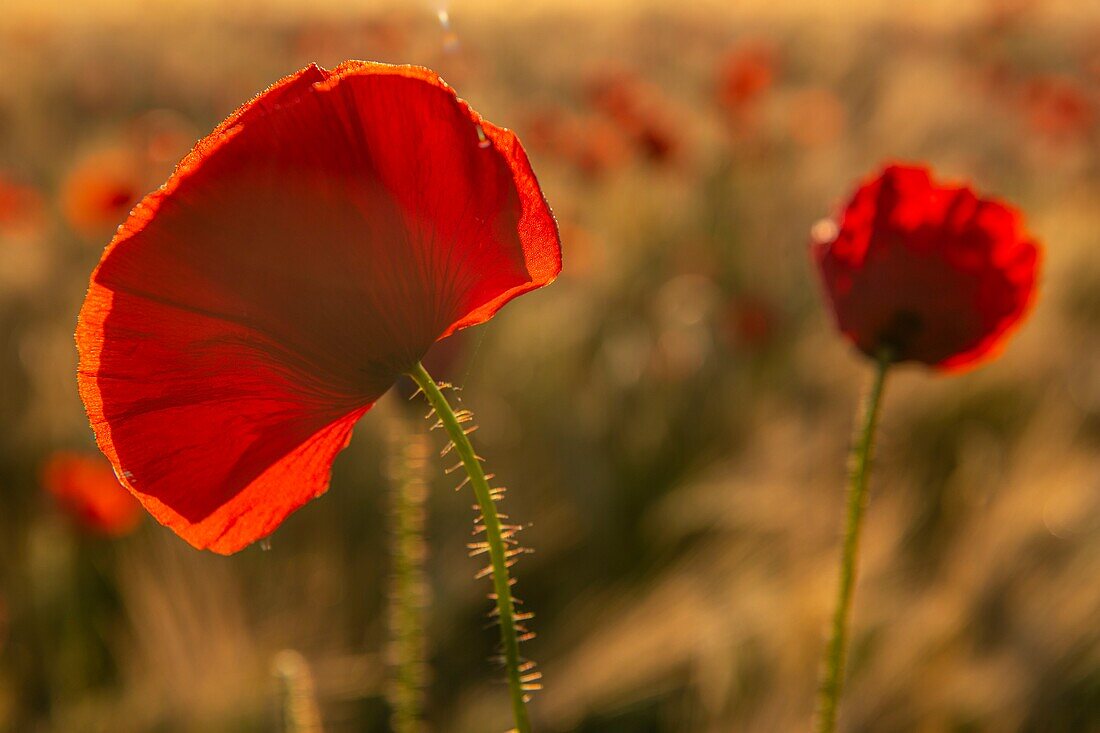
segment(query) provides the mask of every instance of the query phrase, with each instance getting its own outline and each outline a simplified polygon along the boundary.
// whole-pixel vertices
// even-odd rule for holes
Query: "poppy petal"
[[[311,65],[244,105],[197,146],[162,189],[146,198],[120,230],[96,270],[78,324],[81,393],[101,446],[126,484],[156,517],[196,546],[230,553],[269,533],[290,513],[326,489],[331,462],[348,441],[353,423],[441,337],[488,319],[510,298],[550,282],[561,268],[556,225],[515,136],[484,121],[428,69],[349,62],[330,72]]]
[[[509,164],[514,177],[514,184],[520,196],[522,207],[517,226],[524,249],[524,257],[530,280],[514,286],[469,311],[449,327],[440,338],[444,338],[457,330],[487,321],[505,304],[518,295],[540,288],[553,281],[560,272],[562,265],[561,251],[556,221],[544,199],[525,151],[516,136],[510,131],[481,119],[480,124],[487,138]]]

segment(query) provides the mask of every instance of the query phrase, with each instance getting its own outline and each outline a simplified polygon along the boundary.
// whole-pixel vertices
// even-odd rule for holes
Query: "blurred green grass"
[[[850,417],[868,369],[831,330],[806,254],[809,229],[884,159],[922,160],[1019,204],[1047,250],[1038,308],[996,363],[949,380],[905,368],[888,393],[856,607],[852,680],[842,717],[847,731],[1086,731],[1100,729],[1100,384],[1098,374],[1100,142],[1100,21],[1080,4],[974,3],[956,17],[914,7],[821,17],[820,9],[715,13],[651,2],[620,13],[543,6],[513,14],[459,3],[450,12],[451,36],[427,3],[353,12],[257,11],[255,15],[126,10],[101,21],[87,8],[71,22],[45,11],[0,26],[0,174],[41,193],[44,215],[30,227],[0,229],[0,588],[0,728],[15,731],[277,731],[281,688],[271,666],[281,649],[297,650],[309,665],[326,731],[385,731],[386,439],[405,401],[391,398],[366,416],[334,470],[331,492],[290,518],[270,542],[227,559],[194,551],[152,521],[118,542],[87,537],[64,519],[39,488],[39,465],[54,449],[94,449],[75,387],[74,321],[90,273],[117,220],[94,231],[74,223],[64,192],[75,168],[108,152],[135,155],[134,185],[150,191],[171,172],[173,146],[203,134],[255,91],[312,60],[330,66],[349,56],[432,66],[485,116],[520,133],[562,227],[566,269],[557,284],[512,303],[490,324],[464,334],[444,373],[479,417],[478,448],[510,490],[505,505],[537,552],[518,565],[518,595],[538,614],[528,651],[547,675],[532,708],[541,731],[787,731],[807,728],[832,587]],[[429,508],[431,611],[429,718],[434,731],[505,730],[509,716],[485,620],[487,587],[466,555],[471,504],[433,462]],[[767,47],[774,81],[737,111],[722,105],[717,88],[728,53]],[[636,121],[655,135],[634,138],[594,91],[609,84],[636,101]]]

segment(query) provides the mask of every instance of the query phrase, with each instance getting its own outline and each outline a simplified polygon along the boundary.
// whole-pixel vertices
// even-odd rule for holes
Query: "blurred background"
[[[0,731],[278,732],[294,717],[333,733],[390,730],[386,677],[393,496],[413,472],[426,482],[427,730],[480,733],[511,727],[507,704],[479,561],[467,557],[472,498],[443,473],[438,432],[411,453],[402,447],[426,432],[422,406],[392,394],[363,419],[334,469],[330,492],[292,516],[267,542],[228,558],[194,550],[127,502],[97,451],[75,388],[74,322],[91,272],[114,229],[203,134],[256,91],[311,61],[330,67],[347,57],[426,65],[438,71],[485,117],[519,132],[561,225],[566,269],[554,285],[513,302],[492,321],[436,348],[435,375],[455,382],[481,425],[475,443],[509,491],[504,505],[535,551],[517,565],[518,589],[539,636],[524,646],[546,675],[531,709],[542,733],[761,732],[808,730],[838,554],[847,447],[857,400],[870,369],[833,331],[806,253],[811,229],[885,160],[917,160],[1020,205],[1047,251],[1038,306],[998,361],[950,379],[914,367],[898,369],[887,393],[856,601],[850,684],[841,717],[844,731],[1100,731],[1100,5],[1077,1],[874,2],[737,1],[361,3],[7,0],[0,18],[0,724]]]

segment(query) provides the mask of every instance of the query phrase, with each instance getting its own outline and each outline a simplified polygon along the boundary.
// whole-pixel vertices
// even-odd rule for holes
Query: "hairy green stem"
[[[867,487],[875,433],[886,376],[891,360],[890,352],[884,351],[877,360],[873,382],[863,404],[863,420],[858,428],[852,449],[847,502],[847,513],[835,610],[832,621],[830,638],[825,652],[824,667],[820,688],[816,731],[820,733],[833,733],[836,728],[837,711],[842,690],[851,608],[857,569],[860,533],[867,500]]]
[[[408,374],[422,390],[449,436],[461,460],[475,494],[482,515],[499,619],[501,642],[516,729],[517,733],[530,733],[531,727],[527,711],[514,604],[512,596],[507,551],[501,524],[490,487],[480,462],[458,417],[436,383],[419,362]]]

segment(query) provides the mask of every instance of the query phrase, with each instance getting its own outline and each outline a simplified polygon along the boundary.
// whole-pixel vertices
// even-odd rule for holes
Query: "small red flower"
[[[42,196],[35,188],[15,181],[0,172],[0,235],[10,235],[15,238],[22,238],[34,235],[42,229],[45,219],[45,203]]]
[[[1057,77],[1036,77],[1024,85],[1023,100],[1028,123],[1032,131],[1056,143],[1084,139],[1094,126],[1096,115],[1094,108],[1082,87],[1072,79]]]
[[[1025,232],[1020,212],[1003,202],[978,197],[970,188],[943,185],[933,181],[927,168],[893,165],[858,189],[835,226],[822,227],[812,247],[839,328],[861,351],[876,358],[883,349],[891,349],[894,361],[912,360],[947,370],[968,367],[991,355],[1027,311],[1034,298],[1039,256],[1038,244]]]
[[[764,42],[751,42],[730,51],[722,63],[719,74],[718,97],[720,102],[730,113],[739,114],[748,106],[756,102],[772,88],[776,80],[777,55],[774,48]]]
[[[665,112],[661,97],[656,88],[643,82],[640,78],[630,72],[606,73],[593,79],[587,85],[586,94],[592,107],[604,115],[618,127],[620,132],[645,158],[654,163],[663,164],[672,162],[680,152],[675,128]]]
[[[587,179],[595,180],[619,170],[630,162],[632,155],[631,145],[623,136],[619,127],[611,121],[592,115],[583,115],[569,118],[558,146],[559,154]]]
[[[130,150],[110,148],[93,153],[80,160],[68,173],[61,187],[61,203],[63,214],[72,228],[86,237],[94,238],[111,230],[139,199],[144,186],[141,168],[136,156]]]
[[[557,158],[573,167],[586,178],[596,179],[623,166],[628,163],[632,153],[629,142],[625,139],[617,125],[601,116],[572,114],[556,109],[544,109],[532,114],[525,127],[525,137],[530,147],[541,153]]]
[[[77,326],[80,391],[101,447],[128,487],[154,516],[194,545],[229,554],[272,532],[287,515],[327,489],[332,461],[349,442],[352,426],[402,373],[414,366],[438,339],[487,320],[510,299],[553,281],[561,267],[557,226],[516,136],[480,118],[434,72],[421,68],[348,61],[330,72],[313,65],[284,79],[233,113],[186,157],[163,188],[147,197],[124,224],[95,271]]]
[[[141,505],[121,486],[110,465],[100,457],[68,452],[58,452],[51,456],[45,464],[42,473],[43,486],[66,512],[84,528],[93,533],[114,537],[123,536],[136,528],[141,516]]]

